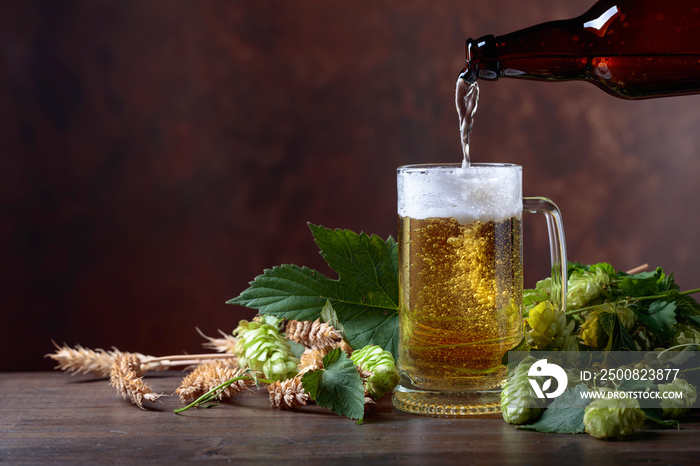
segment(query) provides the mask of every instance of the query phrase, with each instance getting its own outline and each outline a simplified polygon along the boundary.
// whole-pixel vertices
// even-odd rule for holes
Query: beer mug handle
[[[568,267],[564,232],[561,214],[557,206],[549,199],[542,197],[525,197],[523,200],[523,210],[531,213],[543,212],[546,216],[549,238],[552,276],[552,299],[554,306],[559,305],[562,310],[566,311],[566,303],[568,272]]]

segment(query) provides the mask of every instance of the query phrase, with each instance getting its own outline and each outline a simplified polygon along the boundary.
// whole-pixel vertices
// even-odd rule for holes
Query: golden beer
[[[467,167],[449,165],[419,165],[400,167],[397,172],[399,231],[399,340],[397,365],[402,378],[393,395],[394,406],[405,411],[430,414],[474,414],[499,412],[500,387],[507,375],[502,360],[507,351],[519,344],[523,335],[522,306],[522,245],[521,220],[523,209],[520,166],[505,164],[472,164]]]
[[[468,415],[500,412],[500,388],[506,377],[506,368],[502,363],[504,356],[521,342],[524,335],[522,312],[523,277],[521,220],[523,212],[541,212],[547,216],[553,268],[552,284],[561,283],[558,303],[564,308],[566,292],[566,255],[561,217],[556,205],[546,198],[522,198],[522,167],[512,164],[429,164],[398,167],[397,172],[399,231],[399,339],[397,363],[401,378],[391,400],[397,409],[421,414]]]
[[[523,286],[521,218],[514,216],[500,221],[473,221],[465,226],[453,218],[435,218],[417,219],[400,216],[400,342],[398,359],[404,388],[448,392],[470,392],[496,389],[502,383],[506,375],[502,360],[506,352],[516,346],[523,338],[523,324],[521,311]]]

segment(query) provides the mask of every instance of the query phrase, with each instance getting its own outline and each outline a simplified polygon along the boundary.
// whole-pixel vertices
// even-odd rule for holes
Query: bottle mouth
[[[477,81],[478,74],[473,52],[476,45],[474,39],[467,39],[465,47],[466,53],[466,65],[464,69],[460,72],[459,77],[467,82],[467,83],[472,84]]]
[[[459,77],[465,81],[470,85],[476,82],[477,78],[476,66],[468,62],[467,61],[467,66],[460,72]]]

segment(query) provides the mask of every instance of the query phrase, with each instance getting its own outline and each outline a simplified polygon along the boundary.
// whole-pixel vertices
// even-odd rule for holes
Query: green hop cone
[[[609,275],[597,267],[594,271],[586,271],[574,270],[568,279],[567,284],[567,306],[570,310],[584,307],[599,297],[603,289],[609,285],[610,279]]]
[[[587,315],[581,327],[580,335],[584,345],[588,346],[592,348],[597,348],[602,345],[604,332],[599,328],[599,319],[600,313],[598,310],[594,310]]]
[[[586,432],[597,438],[603,439],[620,437],[632,434],[636,429],[641,427],[645,418],[644,414],[637,400],[632,398],[613,398],[609,399],[598,399],[591,402],[585,409],[583,422]]]
[[[676,334],[672,337],[671,341],[671,345],[674,346],[690,344],[700,344],[700,332],[694,328],[690,326],[683,324],[679,324]]]
[[[262,322],[241,320],[233,333],[237,340],[234,350],[240,369],[251,369],[264,374],[265,378],[276,381],[281,381],[292,377],[297,374],[299,361],[294,355],[288,342],[281,334],[277,326]]]
[[[697,393],[696,388],[685,380],[680,378],[676,378],[670,384],[660,384],[658,387],[662,398],[660,404],[664,418],[671,419],[675,419],[687,413],[693,405],[697,399]],[[669,392],[675,392],[676,396],[668,396]]]
[[[544,400],[537,397],[529,381],[528,372],[530,368],[537,360],[532,357],[528,357],[521,361],[515,370],[509,375],[507,380],[503,387],[501,394],[501,409],[504,420],[509,423],[518,425],[523,424],[535,419],[540,416],[544,409]]]
[[[533,348],[542,350],[547,349],[562,348],[567,342],[575,324],[572,320],[568,325],[565,313],[561,310],[555,309],[550,301],[545,301],[537,305],[529,311],[527,322],[531,329],[528,333],[529,339]]]
[[[350,358],[359,368],[372,374],[365,381],[365,390],[373,399],[378,400],[387,393],[393,390],[397,385],[399,381],[399,374],[393,357],[391,353],[376,345],[368,345],[360,349],[353,352]]]

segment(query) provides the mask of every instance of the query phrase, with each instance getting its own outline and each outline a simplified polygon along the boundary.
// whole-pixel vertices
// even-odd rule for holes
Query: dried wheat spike
[[[54,342],[56,349],[55,353],[45,355],[58,363],[55,369],[60,369],[72,373],[80,373],[85,374],[92,373],[104,377],[109,377],[114,358],[118,354],[122,354],[118,350],[110,351],[106,351],[101,349],[93,350],[77,345],[72,349],[66,345],[60,347]]]
[[[209,391],[222,384],[230,380],[241,376],[242,372],[236,365],[235,360],[218,360],[213,362],[207,363],[196,367],[191,373],[184,377],[176,391],[183,403],[194,401]],[[220,392],[217,396],[218,400],[228,397],[247,389],[249,385],[253,383],[250,379],[243,379],[233,383]]]
[[[272,384],[268,385],[269,398],[272,406],[281,409],[287,409],[298,408],[307,404],[310,400],[309,395],[305,392],[301,382],[301,375],[293,378],[282,381],[277,381]]]
[[[207,342],[203,343],[204,348],[212,349],[220,353],[224,353],[235,354],[234,349],[236,344],[236,340],[231,334],[227,334],[220,330],[219,331],[223,338],[215,338],[209,337],[205,335],[198,329],[198,331],[202,337],[206,338]]]
[[[151,387],[144,383],[141,375],[139,358],[136,355],[128,353],[123,353],[115,356],[110,373],[110,385],[116,388],[118,392],[122,395],[124,399],[129,399],[143,410],[143,400],[154,402],[162,395],[152,393]]]
[[[94,350],[77,345],[73,349],[66,345],[60,346],[53,342],[56,349],[54,353],[45,355],[58,362],[56,369],[60,369],[72,373],[92,374],[101,377],[109,377],[115,357],[124,353],[115,348],[110,351],[99,349]],[[171,366],[158,362],[148,362],[155,357],[136,353],[130,353],[138,358],[141,364],[141,371],[160,371],[169,369]]]
[[[291,320],[287,322],[285,331],[287,338],[309,348],[316,349],[331,349],[337,346],[343,341],[342,336],[336,329],[329,324],[318,319],[315,321],[303,321]]]

